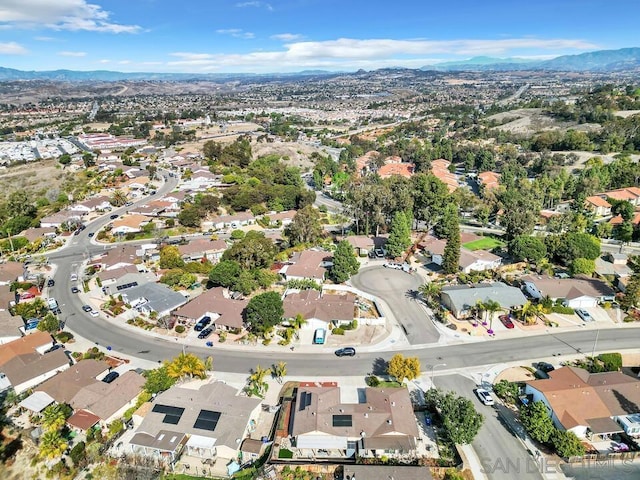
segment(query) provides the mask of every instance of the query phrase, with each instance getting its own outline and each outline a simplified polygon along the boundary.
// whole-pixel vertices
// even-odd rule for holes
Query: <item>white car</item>
[[[494,400],[491,394],[488,390],[480,388],[479,388],[475,390],[475,392],[481,402],[485,405],[490,406],[495,404]]]
[[[93,317],[97,317],[99,316],[99,312],[95,310],[93,310],[88,313]]]
[[[583,309],[576,309],[575,312],[584,322],[590,322],[594,321],[593,317],[591,316],[589,312]]]

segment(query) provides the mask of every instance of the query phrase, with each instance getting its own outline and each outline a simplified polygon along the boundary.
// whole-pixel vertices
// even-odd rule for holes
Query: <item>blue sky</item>
[[[444,1],[422,0],[107,0],[0,0],[0,66],[29,70],[59,69],[171,72],[282,72],[315,69],[350,71],[395,66],[418,67],[443,61],[467,59],[474,56],[545,58],[596,50],[639,46],[637,28],[638,0],[464,0]]]

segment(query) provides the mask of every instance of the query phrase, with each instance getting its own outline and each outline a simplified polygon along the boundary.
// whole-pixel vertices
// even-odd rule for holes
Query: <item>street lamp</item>
[[[436,364],[432,365],[431,370],[431,387],[429,388],[434,388],[434,369],[437,367],[444,366],[448,365],[445,363],[438,363],[440,364]]]

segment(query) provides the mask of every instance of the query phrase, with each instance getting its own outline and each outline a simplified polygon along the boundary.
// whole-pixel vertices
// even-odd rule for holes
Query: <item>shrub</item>
[[[65,331],[64,331],[55,335],[56,340],[61,343],[66,343],[73,339],[74,337],[72,333]]]
[[[622,357],[620,353],[605,353],[598,356],[597,359],[601,361],[604,365],[604,369],[609,372],[613,371],[617,371],[621,370],[622,366]]]
[[[628,315],[624,317],[623,322],[628,323],[636,321],[637,320],[633,317],[634,316]]]
[[[344,335],[345,330],[343,328],[339,327],[332,329],[332,334],[337,335]]]
[[[561,305],[554,305],[551,310],[553,313],[566,314],[573,314],[575,313],[573,308]]]
[[[367,385],[371,387],[378,387],[380,383],[380,381],[377,376],[373,375],[366,377],[366,379],[365,380]]]
[[[180,333],[178,334],[184,333],[185,329],[186,328],[182,325],[177,325],[175,328],[176,333]]]

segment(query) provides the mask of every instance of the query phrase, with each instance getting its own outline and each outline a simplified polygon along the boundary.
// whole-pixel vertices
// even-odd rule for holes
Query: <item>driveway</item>
[[[416,298],[418,288],[422,285],[423,281],[417,274],[410,274],[403,271],[379,266],[361,268],[359,273],[351,279],[351,284],[356,288],[384,300],[395,318],[404,329],[408,340],[412,345],[421,344],[436,343],[440,335],[432,320],[428,317],[424,308]]]
[[[497,402],[495,406],[485,406],[478,400],[473,391],[476,386],[470,379],[457,375],[437,376],[434,382],[436,387],[445,391],[453,391],[457,394],[471,399],[477,411],[483,414],[485,419],[480,431],[472,443],[472,445],[478,456],[484,472],[489,480],[541,480],[542,476],[538,471],[536,463],[513,433],[508,428],[498,412],[506,407]]]

